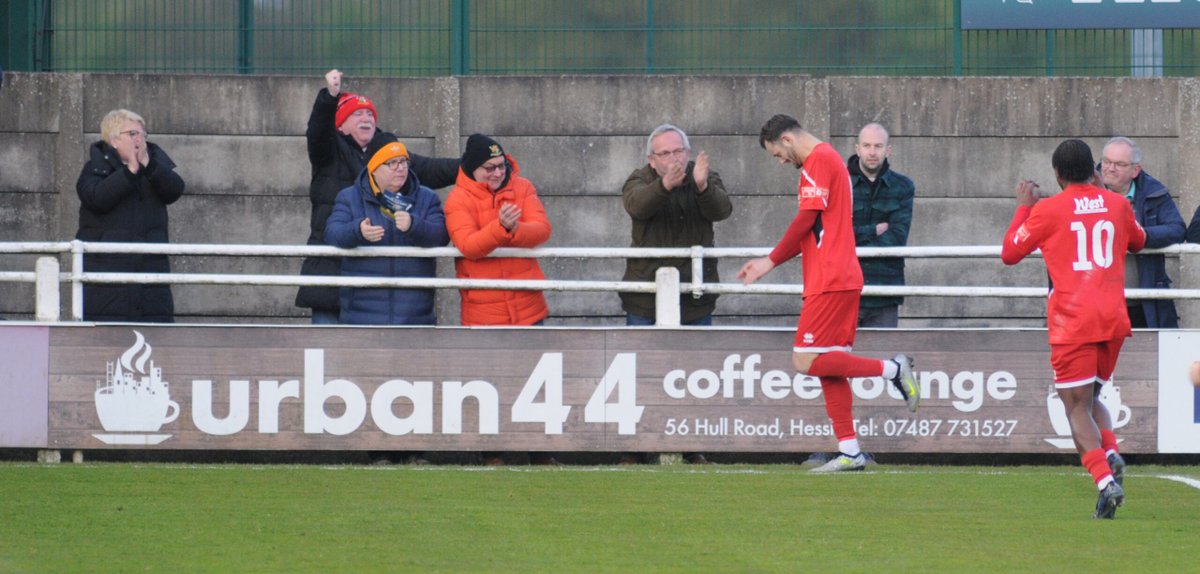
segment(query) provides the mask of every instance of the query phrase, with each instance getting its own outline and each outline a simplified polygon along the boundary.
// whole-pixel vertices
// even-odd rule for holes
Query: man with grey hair
[[[1142,167],[1142,149],[1130,138],[1119,136],[1110,139],[1103,148],[1100,166],[1101,177],[1106,188],[1124,196],[1131,202],[1138,223],[1142,225],[1147,235],[1145,249],[1161,248],[1184,241],[1186,227],[1178,208],[1165,185],[1148,174]],[[1166,271],[1165,256],[1160,254],[1128,255],[1134,260],[1126,266],[1126,288],[1159,289],[1169,288],[1171,281]],[[1178,315],[1173,301],[1168,299],[1128,300],[1127,307],[1133,328],[1178,328]]]
[[[732,213],[732,205],[722,180],[716,171],[710,169],[708,155],[701,150],[691,162],[691,149],[687,134],[675,125],[663,124],[654,129],[647,139],[646,152],[647,164],[633,171],[624,184],[622,192],[624,207],[632,219],[632,248],[714,246],[714,223],[728,218]],[[623,281],[654,281],[658,267],[675,267],[681,282],[692,282],[692,268],[690,259],[629,258],[627,263]],[[685,325],[700,326],[711,325],[717,294],[706,293],[698,298],[689,292],[680,295],[681,322]],[[655,325],[656,309],[655,294],[620,292],[628,326],[646,326]],[[717,260],[705,259],[703,263],[703,282],[718,283]],[[708,462],[701,453],[685,453],[684,458],[689,463],[704,464]],[[621,462],[641,462],[633,455],[626,455]]]
[[[714,245],[713,223],[727,219],[732,213],[732,204],[718,172],[709,169],[709,156],[702,150],[692,162],[689,138],[679,127],[664,123],[653,130],[646,143],[647,164],[637,169],[627,178],[622,191],[624,208],[632,218],[632,247],[689,247],[695,245],[710,247]],[[692,281],[690,259],[629,258],[623,281],[654,281],[657,268],[668,266],[678,268],[681,283]],[[656,313],[654,294],[621,292],[620,297],[627,316],[627,325],[636,326],[654,325]],[[685,292],[680,298],[681,320],[684,325],[711,325],[717,294],[706,294],[698,298]],[[705,283],[719,283],[716,259],[705,259],[703,277]]]

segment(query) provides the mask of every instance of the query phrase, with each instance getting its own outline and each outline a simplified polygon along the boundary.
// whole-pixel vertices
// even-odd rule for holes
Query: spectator
[[[709,156],[701,150],[694,162],[690,161],[690,142],[685,132],[672,124],[663,124],[651,131],[646,144],[647,164],[633,171],[624,184],[622,194],[625,209],[632,219],[632,247],[714,247],[713,223],[727,219],[732,213],[732,205],[719,174],[709,168]],[[681,282],[692,282],[691,260],[686,258],[670,260],[631,258],[627,262],[623,281],[654,281],[658,267],[670,266],[678,269]],[[650,326],[655,324],[656,304],[654,293],[621,292],[620,296],[628,326]],[[680,297],[681,320],[685,326],[711,326],[717,294],[707,293],[699,297],[684,292]],[[703,266],[703,282],[711,284],[719,283],[716,259],[705,259]],[[684,459],[689,463],[708,464],[703,453],[684,453]],[[644,456],[628,452],[620,461],[625,464],[645,462]]]
[[[367,163],[367,149],[374,141],[376,149],[387,142],[385,133],[377,127],[376,109],[369,98],[341,91],[342,73],[333,69],[325,75],[326,87],[320,90],[313,105],[306,132],[307,147],[312,173],[309,192],[311,208],[309,245],[325,245],[324,231],[338,194],[344,189],[353,185]],[[302,286],[298,291],[295,305],[312,309],[312,323],[317,324],[334,324],[338,322],[339,289],[332,287]],[[410,153],[410,172],[424,185],[433,190],[453,184],[458,162],[457,158],[430,158]],[[338,276],[340,271],[339,258],[309,257],[304,260],[301,271],[303,275]]]
[[[178,200],[184,192],[185,182],[174,170],[176,165],[162,148],[147,140],[145,120],[139,115],[124,108],[107,113],[100,123],[101,140],[90,146],[88,159],[75,186],[81,202],[76,240],[96,242],[169,243],[167,206]],[[166,284],[104,284],[84,283],[84,319],[90,321],[174,322],[174,306],[170,286]],[[90,253],[84,255],[84,269],[91,272],[170,273],[170,264],[167,255]]]
[[[544,276],[537,260],[533,258],[486,258],[490,253],[500,247],[532,248],[547,242],[552,228],[532,182],[520,176],[518,164],[492,139],[478,133],[468,138],[456,185],[448,197],[445,209],[448,229],[452,242],[464,255],[455,261],[458,278],[542,280]],[[520,290],[480,290],[462,289],[460,293],[462,325],[540,325],[549,314],[544,296],[540,291]]]
[[[856,155],[851,156],[847,163],[853,190],[853,226],[856,247],[902,247],[906,245],[911,222],[915,190],[913,182],[906,176],[891,169],[888,159],[891,149],[888,131],[879,123],[869,123],[861,129],[855,147]],[[902,297],[895,296],[881,297],[862,297],[860,304],[858,322],[858,327],[882,327],[895,328],[898,324],[898,307],[903,301]],[[901,257],[874,258],[860,260],[865,285],[905,285],[905,259]]]
[[[467,141],[455,187],[449,194],[445,208],[448,231],[454,244],[464,255],[455,261],[457,277],[467,279],[496,279],[541,280],[545,277],[535,258],[487,258],[496,249],[502,247],[533,248],[546,242],[551,236],[551,226],[543,206],[532,183],[519,175],[519,166],[494,139],[481,134],[472,134]],[[541,291],[460,289],[462,325],[542,325],[549,309]],[[532,464],[559,464],[549,453],[529,453]],[[485,465],[494,466],[506,463],[500,453],[483,453]]]
[[[714,246],[713,223],[727,219],[732,213],[732,204],[718,173],[710,170],[708,155],[701,150],[694,162],[690,161],[690,144],[686,134],[676,126],[664,124],[652,130],[646,145],[647,164],[633,171],[624,184],[622,194],[625,209],[632,219],[632,247],[667,247]],[[672,260],[632,258],[627,260],[623,281],[654,281],[657,269],[666,265],[678,269],[681,282],[691,282],[691,260],[686,258]],[[620,295],[628,326],[647,326],[655,324],[656,308],[654,294],[624,292]],[[689,293],[680,296],[681,319],[684,325],[711,325],[717,294],[705,294],[698,298]],[[706,283],[719,283],[716,259],[705,259],[702,279]]]
[[[383,139],[392,141],[372,151],[371,158],[355,184],[339,192],[334,210],[326,226],[325,240],[332,246],[351,248],[365,245],[433,247],[444,246],[449,241],[441,202],[437,194],[420,184],[417,176],[409,173],[409,155],[405,146],[388,133]],[[436,325],[433,288],[405,289],[340,287],[340,324]],[[436,277],[436,259],[415,257],[377,258],[348,257],[342,259],[341,272],[343,276],[395,277]]]
[[[1145,248],[1150,249],[1160,248],[1183,242],[1186,231],[1184,221],[1166,186],[1143,170],[1141,149],[1132,139],[1117,136],[1109,140],[1102,149],[1101,174],[1104,186],[1110,190],[1124,196],[1132,203],[1137,221],[1145,229],[1147,236]],[[1167,289],[1172,283],[1166,271],[1165,256],[1160,254],[1127,255],[1133,259],[1133,264],[1126,264],[1126,288]],[[1133,328],[1178,328],[1178,318],[1174,301],[1167,299],[1146,299],[1127,303],[1130,320]]]
[[[365,245],[439,247],[449,242],[441,200],[432,190],[421,185],[417,177],[409,172],[409,155],[405,146],[389,133],[375,140],[368,149],[370,160],[354,185],[341,191],[326,227],[325,239],[330,245],[347,248]],[[397,289],[340,287],[339,322],[343,324],[400,325],[436,325],[435,291],[431,289]],[[342,258],[341,273],[345,276],[394,277],[436,277],[436,259],[415,257],[375,258]],[[368,455],[374,465],[404,461],[418,465],[429,464],[423,451],[369,451]]]

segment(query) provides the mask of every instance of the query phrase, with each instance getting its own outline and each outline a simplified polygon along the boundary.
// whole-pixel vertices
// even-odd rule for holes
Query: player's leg
[[[1093,408],[1095,401],[1094,389],[1096,385],[1098,345],[1089,343],[1077,344],[1051,345],[1051,361],[1055,375],[1055,388],[1064,405],[1074,441],[1082,463],[1092,477],[1100,493],[1094,516],[1098,518],[1113,518],[1115,510],[1123,501],[1124,492],[1114,479],[1104,451],[1100,446],[1101,442],[1099,429],[1093,416]]]
[[[836,439],[837,437],[839,455],[824,465],[816,468],[811,472],[828,472],[858,470],[865,468],[866,459],[857,440],[852,414],[853,394],[848,380],[840,377],[822,377],[820,381],[827,415],[831,422]]]
[[[898,355],[891,360],[881,360],[850,354],[856,332],[859,291],[840,291],[820,294],[806,299],[802,310],[794,348],[793,363],[798,372],[819,377],[837,377],[844,378],[881,376],[891,381],[913,412],[919,407],[920,390],[912,370],[912,360],[904,355]]]
[[[1093,417],[1099,429],[1101,438],[1101,447],[1105,452],[1107,460],[1117,483],[1124,487],[1124,478],[1126,463],[1119,453],[1118,442],[1110,412],[1098,398],[1102,388],[1101,383],[1094,386],[1093,399]],[[1111,384],[1121,348],[1126,338],[1120,337],[1098,346],[1097,375],[1100,381]]]

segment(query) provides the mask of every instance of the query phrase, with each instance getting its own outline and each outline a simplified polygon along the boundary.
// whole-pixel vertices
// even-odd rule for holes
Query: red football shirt
[[[1046,305],[1049,342],[1053,344],[1099,342],[1131,334],[1124,293],[1126,251],[1141,251],[1146,239],[1145,232],[1136,221],[1130,203],[1123,196],[1092,185],[1073,184],[1059,194],[1039,201],[1032,207],[1019,205],[1002,246],[1002,259],[1007,264],[1014,264],[1039,247],[1053,286]]]
[[[852,188],[846,163],[830,144],[823,142],[816,146],[803,163],[798,186],[799,211],[818,211],[818,217],[812,231],[799,237],[789,229],[772,253],[772,260],[778,265],[794,256],[797,252],[801,255],[805,297],[831,291],[862,290],[863,278],[856,252],[852,224]]]

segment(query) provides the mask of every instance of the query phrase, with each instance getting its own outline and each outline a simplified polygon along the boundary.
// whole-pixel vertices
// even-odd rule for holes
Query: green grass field
[[[1112,522],[1091,519],[1096,490],[1080,467],[991,467],[875,466],[868,472],[818,476],[792,465],[528,468],[134,464],[59,464],[0,463],[0,572],[129,572],[678,571],[765,572],[829,571],[896,572],[1048,572],[1195,571],[1200,561],[1200,487],[1200,466],[1131,466],[1126,479],[1127,501]],[[1193,485],[1161,477],[1190,477]]]

